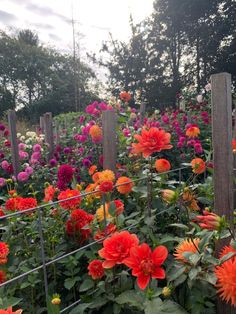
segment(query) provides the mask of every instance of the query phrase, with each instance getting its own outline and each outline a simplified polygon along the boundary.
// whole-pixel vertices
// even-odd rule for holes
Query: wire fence
[[[32,212],[37,212],[38,214],[37,222],[39,234],[41,255],[42,264],[13,278],[10,279],[1,284],[0,283],[0,288],[6,286],[19,280],[39,270],[43,270],[43,277],[45,296],[45,303],[47,303],[48,297],[48,282],[47,267],[52,264],[56,263],[59,261],[84,250],[104,240],[107,236],[89,243],[61,256],[53,258],[47,262],[45,255],[45,244],[43,232],[43,219],[42,214],[44,209],[54,205],[60,204],[60,203],[80,198],[82,199],[90,195],[97,194],[99,191],[91,191],[93,192],[88,192],[61,200],[56,201],[45,204],[32,208],[26,210],[20,211],[5,215],[0,217],[0,221],[22,215]],[[189,166],[182,167],[165,172],[157,174],[155,175],[159,176],[178,172],[178,183],[181,184],[183,170],[189,168]],[[60,311],[60,313],[64,313],[80,303],[81,300],[79,299],[65,308]],[[102,202],[105,226],[106,226],[106,205],[105,198],[101,197]],[[134,182],[138,182],[146,180],[148,186],[149,176],[145,176],[140,178],[131,180]],[[121,229],[120,231],[129,230],[133,228],[139,224],[137,222]],[[131,183],[126,182],[121,184],[113,186],[115,188],[126,185]],[[156,214],[156,216],[161,215],[166,212],[168,212],[168,208]]]

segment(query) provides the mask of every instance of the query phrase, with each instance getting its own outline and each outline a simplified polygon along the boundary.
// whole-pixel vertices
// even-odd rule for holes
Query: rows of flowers
[[[0,212],[0,285],[0,313],[55,313],[80,299],[79,305],[71,309],[70,313],[156,313],[156,307],[162,313],[215,313],[215,302],[217,294],[227,303],[236,306],[236,244],[231,227],[224,217],[220,217],[213,212],[212,163],[211,156],[209,104],[201,98],[200,102],[192,101],[188,103],[188,114],[180,110],[168,109],[148,115],[142,125],[137,110],[128,106],[130,95],[125,92],[120,95],[120,101],[111,100],[107,103],[94,103],[87,106],[85,114],[57,117],[54,125],[58,126],[55,138],[56,144],[53,160],[48,158],[48,150],[42,133],[28,132],[24,135],[18,134],[19,144],[20,172],[15,179],[11,162],[9,132],[4,124],[0,125],[2,147],[1,151],[0,190],[1,203]],[[101,114],[105,110],[116,110],[119,115],[118,141],[119,153],[115,171],[103,170]],[[42,205],[42,225],[46,263],[58,257],[58,261],[47,266],[49,298],[46,305],[42,269],[38,270],[14,282],[4,285],[10,279],[41,265],[41,240],[38,226],[39,212],[33,208]],[[60,257],[72,251],[76,252],[65,258]],[[17,211],[19,215],[6,216]]]

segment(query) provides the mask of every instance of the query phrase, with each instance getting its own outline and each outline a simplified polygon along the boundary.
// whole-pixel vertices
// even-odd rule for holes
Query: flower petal
[[[161,265],[166,259],[168,255],[168,251],[166,247],[164,246],[159,246],[156,248],[155,249],[152,254],[152,259],[153,257],[154,264],[159,265]]]
[[[150,280],[150,275],[146,276],[148,275],[140,274],[142,275],[138,276],[137,283],[138,287],[143,290],[146,288]]]
[[[159,267],[157,267],[152,274],[152,278],[163,279],[165,278],[165,273],[164,269],[163,269]]]

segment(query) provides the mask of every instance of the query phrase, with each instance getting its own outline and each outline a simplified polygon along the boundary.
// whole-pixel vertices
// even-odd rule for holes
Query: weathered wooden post
[[[48,144],[49,148],[48,159],[50,160],[53,156],[54,146],[53,131],[52,114],[51,112],[48,112],[44,114],[45,130],[45,142]]]
[[[109,169],[115,172],[116,168],[117,148],[117,138],[116,133],[117,117],[115,112],[114,111],[106,110],[108,111],[103,111],[102,118],[103,140],[103,169]]]
[[[8,113],[8,121],[10,134],[11,148],[12,160],[14,175],[16,179],[20,169],[19,158],[19,153],[17,137],[16,128],[16,115],[14,110],[9,110]]]
[[[140,121],[141,125],[143,125],[146,108],[146,105],[143,103],[141,103],[140,106]]]
[[[44,116],[40,116],[40,125],[41,133],[44,134],[45,132],[45,121]]]
[[[214,186],[214,204],[215,212],[220,215],[225,215],[227,220],[233,229],[233,212],[234,208],[233,199],[233,165],[232,142],[232,104],[231,81],[231,75],[227,73],[219,73],[211,76],[212,94],[212,126],[213,148],[214,174],[213,178]],[[217,305],[217,314],[236,314],[236,309],[222,301],[218,298]],[[225,245],[224,241],[219,245]],[[218,250],[220,250],[219,246]]]

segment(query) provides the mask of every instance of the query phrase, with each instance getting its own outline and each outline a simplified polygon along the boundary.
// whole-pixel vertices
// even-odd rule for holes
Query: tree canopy
[[[74,59],[72,56],[63,54],[50,48],[43,46],[40,42],[37,34],[29,30],[20,30],[14,34],[8,34],[2,31],[0,33],[0,103],[1,115],[8,109],[17,109],[19,115],[36,120],[40,114],[50,111],[54,114],[64,112],[75,111],[75,95],[79,94],[81,106],[85,106],[88,102],[98,98],[90,89],[89,83],[91,79],[95,79],[95,75],[92,69],[78,59]]]
[[[142,98],[148,105],[157,106],[161,104],[175,104],[176,95],[183,87],[194,86],[199,91],[209,80],[211,74],[218,72],[227,71],[231,73],[235,82],[236,76],[235,52],[236,44],[236,22],[235,18],[236,8],[236,0],[163,0],[155,0],[153,6],[153,14],[136,26],[130,18],[132,34],[130,40],[126,42],[114,40],[111,35],[111,40],[103,45],[102,52],[103,56],[93,60],[108,68],[110,73],[109,84],[113,94],[117,95],[120,89],[129,90],[134,94],[139,89],[142,93]]]

